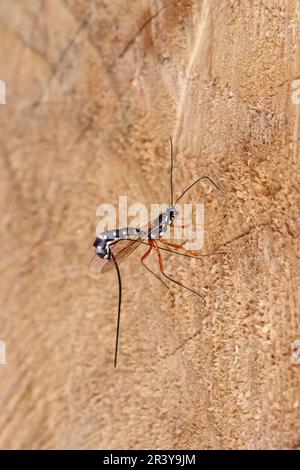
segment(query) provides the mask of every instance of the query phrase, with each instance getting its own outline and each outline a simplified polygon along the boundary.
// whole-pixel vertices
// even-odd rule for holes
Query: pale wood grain
[[[0,79],[7,83],[7,105],[0,105],[1,145],[1,296],[0,339],[6,341],[7,365],[0,365],[0,448],[50,448],[294,448],[300,445],[300,367],[291,362],[293,342],[300,338],[298,285],[299,277],[299,192],[298,169],[300,105],[291,103],[292,82],[299,77],[299,1],[213,1],[137,0],[133,1],[30,0],[0,3]],[[115,272],[97,276],[89,271],[96,222],[95,209],[102,201],[117,204],[119,194],[129,194],[129,202],[168,202],[169,136],[173,136],[175,147],[175,182],[177,194],[199,175],[209,175],[224,189],[219,194],[207,184],[198,187],[189,198],[204,201],[208,224],[204,247],[208,251],[220,248],[227,254],[194,262],[167,256],[167,270],[195,288],[206,288],[207,310],[196,298],[177,288],[174,303],[160,284],[145,273],[139,261],[142,249],[123,264],[124,296],[119,369],[112,370],[117,292]]]

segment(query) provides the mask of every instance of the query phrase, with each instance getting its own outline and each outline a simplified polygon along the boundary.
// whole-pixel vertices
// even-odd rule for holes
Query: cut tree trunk
[[[296,448],[300,446],[300,367],[295,343],[300,337],[298,285],[299,281],[299,193],[298,170],[300,111],[300,59],[299,48],[300,6],[297,0],[181,0],[119,0],[113,1],[59,0],[28,0],[20,2],[0,1],[0,78],[6,85],[6,104],[0,104],[1,130],[1,319],[0,340],[6,344],[6,365],[0,364],[0,448],[32,449],[63,448],[140,448],[213,449]],[[147,247],[138,248],[122,265],[123,299],[119,362],[117,369],[113,368],[116,314],[118,297],[116,273],[94,274],[89,267],[97,220],[96,207],[103,202],[118,205],[120,195],[128,195],[128,204],[169,203],[170,135],[174,143],[174,187],[177,196],[200,175],[207,175],[220,186],[220,192],[204,180],[186,195],[184,202],[203,202],[205,209],[205,235],[202,253],[218,253],[195,261],[164,252],[166,271],[206,296],[206,307],[198,297],[173,285],[174,301],[164,286],[145,270],[139,260]],[[154,253],[148,264],[156,271],[160,270]]]

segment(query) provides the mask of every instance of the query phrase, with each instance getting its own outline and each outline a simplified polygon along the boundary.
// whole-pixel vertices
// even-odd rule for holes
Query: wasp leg
[[[159,242],[160,242],[172,248],[178,249],[183,251],[184,252],[194,256],[199,256],[199,254],[198,253],[191,250],[188,250],[183,247],[183,246],[186,242],[186,241],[181,244],[177,244],[171,243],[161,238],[160,237]]]
[[[144,261],[149,255],[154,247],[152,244],[151,244],[149,248],[144,254],[141,258],[141,262],[144,267],[161,282],[169,291],[173,298],[175,298],[174,294],[170,288],[163,280],[163,279],[153,271],[146,265]]]
[[[188,290],[198,296],[203,300],[204,304],[206,304],[206,302],[203,296],[198,292],[185,285],[174,279],[167,274],[165,273],[164,268],[163,261],[158,244],[157,243],[155,240],[152,240],[153,246],[155,249],[157,253],[159,261],[160,270],[163,276],[165,277],[172,282]]]
[[[203,254],[200,254],[197,252],[183,248],[182,245],[178,245],[176,244],[170,243],[161,238],[157,240],[157,241],[172,248],[181,249],[185,253],[181,253],[171,250],[165,250],[171,252],[183,255],[186,253],[185,256],[193,258],[207,257],[215,255],[227,254],[225,253],[227,252],[223,251],[215,252]],[[164,250],[162,247],[158,247],[163,250]]]

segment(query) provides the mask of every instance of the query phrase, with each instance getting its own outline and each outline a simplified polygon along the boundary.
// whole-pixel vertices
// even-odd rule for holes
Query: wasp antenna
[[[171,206],[173,206],[174,199],[173,192],[173,144],[171,136],[170,138],[170,153],[171,159],[170,176],[170,183],[171,201]]]
[[[119,291],[118,312],[117,317],[116,336],[115,349],[114,364],[114,368],[116,368],[117,364],[118,349],[119,341],[120,326],[121,312],[122,291],[122,283],[121,276],[118,264],[112,252],[111,251],[111,256],[114,262],[116,268],[118,279]]]
[[[202,180],[205,179],[209,180],[217,190],[221,190],[220,189],[213,181],[210,177],[206,176],[203,176],[199,178],[184,190],[182,194],[179,196],[175,202],[175,205],[192,187]]]

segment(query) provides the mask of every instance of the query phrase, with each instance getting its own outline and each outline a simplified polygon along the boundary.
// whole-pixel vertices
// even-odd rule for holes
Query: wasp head
[[[97,238],[94,243],[96,255],[97,255],[101,258],[103,258],[107,256],[107,244],[106,240],[99,238]]]

